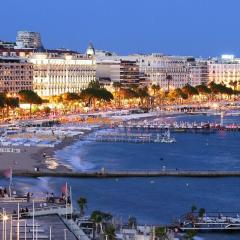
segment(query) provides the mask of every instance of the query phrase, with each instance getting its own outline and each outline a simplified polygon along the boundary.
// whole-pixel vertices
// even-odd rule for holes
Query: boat
[[[174,138],[170,136],[170,133],[169,128],[164,134],[162,139],[161,142],[162,143],[176,143],[176,142],[175,138]]]
[[[153,141],[156,143],[174,143],[176,142],[175,138],[174,138],[170,136],[170,133],[169,128],[164,134],[163,136],[160,136],[160,134],[157,134],[157,136],[155,140]]]

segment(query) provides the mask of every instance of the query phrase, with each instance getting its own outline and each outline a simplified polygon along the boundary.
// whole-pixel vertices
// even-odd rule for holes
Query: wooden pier
[[[149,177],[184,177],[205,178],[209,178],[232,177],[240,177],[240,170],[236,171],[212,170],[177,170],[179,169],[171,170],[166,169],[158,170],[125,170],[121,171],[105,170],[96,171],[76,172],[70,172],[72,171],[64,172],[59,172],[47,170],[41,170],[35,171],[13,170],[13,176],[30,177],[59,177],[82,178],[128,178],[132,177],[136,178]],[[3,176],[3,172],[0,172],[0,176]]]

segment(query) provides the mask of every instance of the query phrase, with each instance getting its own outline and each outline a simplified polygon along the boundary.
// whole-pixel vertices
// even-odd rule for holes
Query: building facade
[[[35,92],[37,92],[39,96],[43,97],[47,97],[62,94],[68,92],[72,92],[79,93],[82,89],[86,88],[91,81],[95,81],[96,77],[96,61],[92,58],[85,58],[75,55],[60,54],[40,53],[35,53],[28,59],[33,65],[34,72],[33,79],[33,88]]]
[[[171,56],[167,56],[159,54],[146,55],[142,55],[136,54],[137,55],[121,56],[114,55],[112,56],[98,56],[98,60],[101,62],[114,61],[131,61],[135,63],[138,67],[137,72],[139,70],[138,77],[140,84],[146,85],[150,85],[154,84],[159,85],[162,89],[166,90],[171,89],[180,88],[186,85],[186,84],[190,84],[194,86],[199,85],[202,83],[208,83],[208,70],[206,61],[198,60],[191,57]],[[113,79],[112,75],[117,75],[114,72],[113,67],[109,67],[109,77]],[[171,76],[171,80],[169,80],[169,76]],[[105,73],[107,70],[105,68]]]
[[[26,59],[9,57],[0,57],[0,92],[5,92],[13,95],[18,93],[19,91],[24,90],[32,90],[33,88],[33,66],[30,62],[29,64]]]
[[[236,58],[231,58],[233,59],[215,59],[208,61],[208,80],[209,82],[222,83],[229,87],[231,87],[237,89],[240,85],[240,59]]]
[[[23,48],[30,49],[38,49],[43,47],[41,39],[41,37],[40,33],[36,32],[22,31],[18,31],[16,39],[16,49],[25,49]]]
[[[101,81],[102,80],[110,79],[109,80],[109,82],[114,83],[119,82],[117,83],[121,83],[125,85],[134,84],[139,84],[140,77],[139,72],[139,67],[136,63],[135,61],[118,59],[102,59],[97,61],[97,79]]]

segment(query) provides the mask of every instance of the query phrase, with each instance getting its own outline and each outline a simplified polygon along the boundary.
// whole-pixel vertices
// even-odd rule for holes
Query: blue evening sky
[[[15,40],[16,30],[28,30],[41,32],[44,46],[48,48],[64,47],[82,51],[85,51],[89,41],[93,42],[95,48],[114,51],[119,54],[159,52],[169,54],[191,55],[198,56],[215,56],[224,53],[231,53],[236,55],[240,55],[240,0],[3,0],[0,5],[0,40]]]

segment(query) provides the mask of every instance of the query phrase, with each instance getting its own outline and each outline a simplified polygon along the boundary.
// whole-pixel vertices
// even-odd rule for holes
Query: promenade
[[[13,176],[18,177],[16,176],[27,177],[59,177],[82,178],[118,178],[141,177],[204,177],[208,178],[227,177],[240,177],[240,170],[236,171],[224,170],[191,170],[165,169],[160,170],[135,170],[111,171],[104,170],[98,171],[76,172],[65,172],[39,171],[35,171],[13,170]],[[0,172],[0,176],[3,176],[3,172]]]

